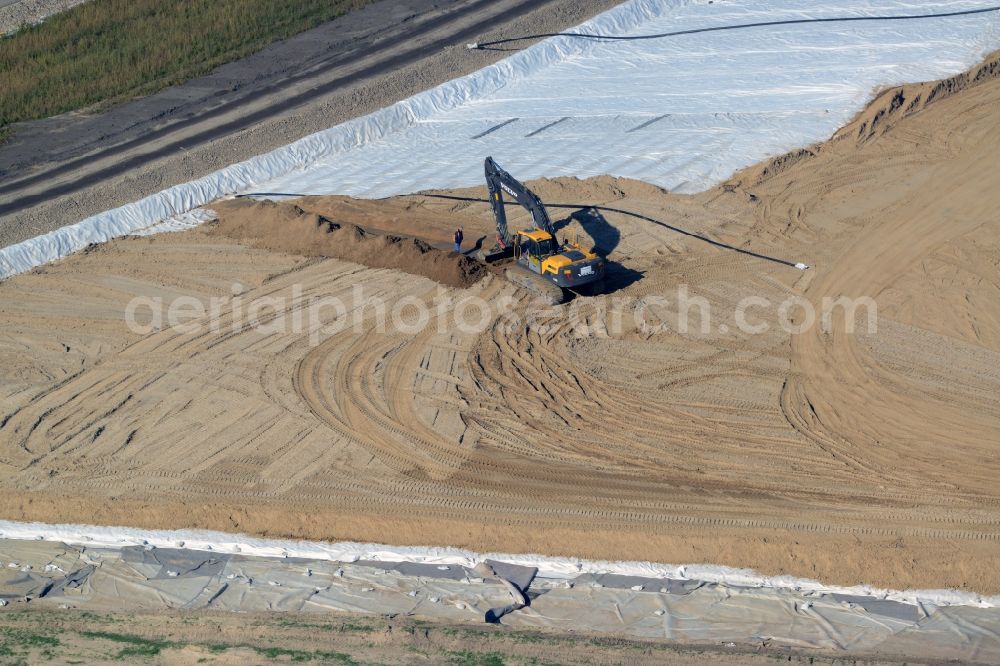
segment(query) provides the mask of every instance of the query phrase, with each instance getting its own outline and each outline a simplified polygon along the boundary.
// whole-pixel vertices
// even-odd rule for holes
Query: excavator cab
[[[516,242],[518,246],[515,250],[515,257],[519,259],[523,256],[526,260],[528,265],[534,272],[542,273],[542,264],[544,260],[558,252],[558,246],[556,241],[548,232],[533,229],[524,231],[518,231]]]
[[[517,264],[551,281],[561,288],[572,288],[579,287],[603,280],[605,269],[605,260],[592,251],[583,248],[577,244],[568,244],[561,246],[556,238],[549,232],[537,229],[529,229],[516,231],[516,237],[514,253]]]

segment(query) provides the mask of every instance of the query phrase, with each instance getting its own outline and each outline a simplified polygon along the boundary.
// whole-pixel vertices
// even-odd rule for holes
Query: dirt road
[[[479,625],[443,624],[402,616],[387,618],[361,614],[275,613],[246,613],[189,611],[123,613],[33,609],[0,612],[0,626],[9,655],[31,662],[45,660],[68,661],[75,658],[90,664],[118,664],[144,657],[163,665],[201,663],[226,666],[250,663],[281,663],[406,664],[451,665],[456,663],[491,664],[532,664],[543,658],[548,664],[625,663],[640,665],[669,663],[684,666],[768,664],[780,659],[795,663],[846,665],[850,657],[821,653],[758,648],[753,652],[730,645],[679,645],[596,636],[581,640],[580,632],[545,632]],[[900,663],[883,655],[879,661],[865,660],[873,666]]]
[[[116,241],[0,284],[0,478],[9,492],[0,498],[0,516],[12,519],[225,529],[280,536],[466,546],[475,549],[674,562],[713,562],[844,583],[1000,591],[1000,335],[997,192],[999,69],[995,58],[964,79],[889,92],[830,142],[747,170],[716,189],[688,198],[646,184],[609,178],[535,182],[543,201],[598,203],[633,211],[738,247],[810,263],[806,272],[736,253],[633,217],[581,208],[558,222],[566,235],[590,236],[614,263],[613,293],[534,315],[526,295],[490,274],[466,288],[444,287],[438,274],[365,267],[365,244],[395,233],[442,241],[460,223],[471,241],[490,236],[490,215],[486,204],[411,196],[376,203],[317,197],[280,205],[220,202],[221,223],[187,233]],[[134,296],[201,303],[206,313],[184,319],[194,327],[133,334],[121,320]],[[870,297],[878,307],[872,331],[861,308],[851,335],[838,308],[827,329],[783,330],[806,319],[805,309],[778,305],[794,296],[820,310],[824,297]],[[370,230],[352,255],[339,243],[315,250],[326,220]],[[330,329],[338,310],[328,306],[319,333],[309,328],[311,307],[338,298],[353,325]],[[711,310],[703,331],[699,305],[678,309],[683,288]],[[477,327],[474,297],[502,306]],[[420,303],[452,324],[418,326]],[[230,298],[212,316],[211,299]],[[679,313],[691,315],[686,334]]]
[[[468,51],[464,44],[480,39],[557,31],[579,23],[618,3],[614,0],[488,0],[455,0],[443,3],[426,0],[382,0],[224,67],[205,76],[97,114],[82,112],[15,125],[14,134],[0,149],[0,245],[10,245],[206,174],[224,166],[258,155],[330,126],[376,110],[415,93],[476,70],[507,55],[504,51]]]

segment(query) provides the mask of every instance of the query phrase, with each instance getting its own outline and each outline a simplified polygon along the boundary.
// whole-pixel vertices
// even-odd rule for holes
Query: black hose
[[[580,209],[590,209],[617,213],[637,218],[657,225],[686,236],[695,238],[720,248],[729,250],[782,265],[801,269],[802,264],[751,251],[718,241],[698,233],[686,230],[639,213],[608,206],[588,204],[544,203],[545,208]],[[413,196],[418,196],[459,201],[490,203],[487,199],[472,197],[463,197],[451,195],[419,193]],[[511,205],[516,202],[510,202],[505,201],[504,205]]]
[[[763,27],[817,23],[908,20],[930,19],[972,15],[996,11],[1000,11],[1000,5],[983,8],[939,13],[932,13],[908,15],[843,17],[780,20],[692,29],[645,35],[620,36],[573,32],[545,33],[493,40],[469,45],[470,49],[489,49],[495,46],[514,42],[555,37],[566,37],[610,41],[631,41],[655,39],[693,34]]]
[[[808,267],[802,264],[751,251],[718,241],[701,234],[683,229],[639,213],[607,206],[588,204],[544,203],[545,208],[553,208],[585,210],[590,209],[617,213],[637,218],[668,229],[682,235],[694,238],[720,248],[733,251],[760,259],[802,270]],[[410,196],[420,196],[424,197],[476,203],[489,203],[489,199],[481,198],[439,194],[417,193]],[[314,196],[309,194],[259,192],[255,193],[237,194],[236,198],[251,197],[295,197]],[[504,201],[504,205],[516,205],[516,202]]]

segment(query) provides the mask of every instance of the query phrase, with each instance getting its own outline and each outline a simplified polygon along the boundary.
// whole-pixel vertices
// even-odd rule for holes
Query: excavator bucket
[[[495,246],[489,249],[480,249],[475,256],[479,261],[490,264],[508,259],[513,258],[514,254],[512,247],[503,248]]]

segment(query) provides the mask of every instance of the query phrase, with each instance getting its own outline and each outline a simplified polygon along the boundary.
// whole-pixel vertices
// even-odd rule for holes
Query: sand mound
[[[446,286],[463,288],[473,285],[487,274],[487,267],[471,258],[431,246],[425,240],[370,232],[354,224],[343,224],[316,213],[307,212],[297,205],[267,201],[234,200],[216,204],[213,208],[220,216],[219,222],[212,226],[211,233],[235,239],[254,247],[310,257],[328,257],[337,258],[375,268],[389,268],[427,277]]]

